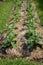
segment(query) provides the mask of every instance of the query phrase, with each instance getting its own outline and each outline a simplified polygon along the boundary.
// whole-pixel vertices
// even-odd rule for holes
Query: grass
[[[6,24],[8,21],[11,11],[12,8],[14,4],[13,0],[11,1],[6,2],[8,1],[5,2],[0,2],[0,32],[3,32],[6,28]]]
[[[12,60],[8,60],[2,59],[4,60],[0,60],[0,65],[43,65],[43,63],[39,63],[34,61],[29,61],[24,59],[20,59]]]
[[[22,0],[8,0],[10,1],[6,0],[4,2],[0,2],[0,33],[1,33],[6,29],[7,29],[6,23],[8,22],[9,17],[11,13],[11,11],[13,7],[14,3],[16,7],[17,5],[15,12],[14,11],[14,16],[11,17],[15,19],[14,22],[16,20],[17,21],[18,20],[20,16],[18,12],[21,6]]]
[[[34,0],[36,4],[36,8],[40,19],[41,24],[43,27],[43,0]]]

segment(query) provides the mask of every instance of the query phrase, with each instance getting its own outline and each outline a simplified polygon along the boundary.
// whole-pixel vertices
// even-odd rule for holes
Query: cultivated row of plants
[[[16,49],[18,48],[18,47],[15,41],[14,40],[17,36],[17,34],[13,31],[16,29],[16,25],[20,18],[20,9],[22,4],[22,0],[15,0],[15,6],[13,14],[11,18],[13,18],[14,22],[9,25],[7,23],[7,30],[8,30],[6,34],[6,39],[2,48],[9,48],[7,47],[11,46]]]
[[[40,45],[39,46],[43,44],[43,43],[40,37],[40,34],[36,31],[37,27],[35,23],[35,21],[33,9],[31,4],[31,0],[27,0],[27,9],[26,10],[27,14],[27,18],[26,22],[27,20],[26,25],[28,29],[28,31],[26,33],[27,43],[26,44],[28,45],[28,49],[34,49],[32,48],[36,47],[36,45]],[[14,32],[14,29],[16,29],[16,25],[20,18],[20,13],[19,12],[22,4],[22,0],[16,0],[15,3],[15,8],[13,9],[15,9],[12,17],[14,21],[12,24],[8,25],[7,26],[7,30],[8,30],[6,34],[6,39],[4,43],[3,48],[7,48],[7,47],[11,46],[16,49],[19,47],[17,45],[15,40],[14,42],[14,39],[17,38],[17,33]]]
[[[31,4],[31,0],[27,0],[27,10],[26,8],[27,14],[27,21],[26,25],[28,29],[27,34],[26,32],[27,39],[28,49],[33,49],[36,45],[40,45],[39,46],[43,44],[42,40],[40,38],[40,34],[36,31],[37,27],[35,23],[37,21],[35,21],[33,9]]]

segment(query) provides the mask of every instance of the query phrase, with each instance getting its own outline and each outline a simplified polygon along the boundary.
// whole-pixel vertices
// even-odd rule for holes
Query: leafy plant
[[[13,42],[14,37],[15,39],[17,35],[11,32],[9,32],[6,37],[6,40],[3,46],[5,48],[9,47],[10,46],[11,46],[16,49],[18,48],[17,44],[16,44],[14,40]]]
[[[11,46],[11,41],[8,39],[6,39],[5,44],[4,42],[3,48],[7,48],[7,47]]]
[[[28,29],[27,33],[26,34],[28,38],[27,40],[28,48],[30,49],[34,48],[35,45],[38,44],[40,45],[43,44],[42,40],[40,38],[40,34],[37,32],[36,31],[37,27],[35,23],[34,13],[31,5],[31,0],[29,0],[27,6],[27,11],[26,9],[27,13],[27,21],[26,25]]]
[[[13,38],[16,38],[17,34],[15,34],[11,31],[7,33],[7,39],[13,40]]]
[[[11,42],[12,47],[16,49],[18,48],[17,44],[15,42]]]

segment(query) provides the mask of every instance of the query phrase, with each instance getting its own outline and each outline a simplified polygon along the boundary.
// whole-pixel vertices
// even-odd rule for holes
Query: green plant
[[[14,49],[18,49],[18,47],[16,43],[15,42],[11,42],[11,44]]]
[[[0,61],[0,65],[43,65],[43,63],[41,63],[33,61],[29,61],[25,59],[21,59],[19,58],[20,59],[11,60],[1,59]]]
[[[17,34],[16,34],[11,31],[9,31],[6,36],[8,40],[9,38],[12,42],[13,38],[15,38],[17,37]]]
[[[15,39],[17,36],[17,34],[15,34],[11,31],[9,31],[6,35],[6,40],[4,44],[4,47],[10,46],[10,45],[14,48],[15,47],[16,49],[17,46],[15,42],[15,41],[12,40]]]
[[[5,44],[4,42],[3,48],[7,48],[7,47],[11,46],[11,41],[8,39],[6,39]]]
[[[33,47],[37,44],[42,45],[43,43],[41,39],[40,38],[40,34],[36,31],[37,27],[35,23],[34,13],[31,5],[31,1],[28,1],[27,8],[26,12],[27,10],[27,21],[26,25],[28,29],[27,33],[26,34],[28,38],[27,40],[28,48],[30,49],[35,48]]]
[[[11,46],[16,49],[18,48],[17,44],[16,44],[14,40],[13,42],[14,37],[15,39],[17,35],[13,33],[8,33],[6,37],[6,40],[3,46],[5,48],[9,47],[10,46]]]

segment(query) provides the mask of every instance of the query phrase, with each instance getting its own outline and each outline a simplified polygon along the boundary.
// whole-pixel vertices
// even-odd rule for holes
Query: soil
[[[23,0],[23,1],[20,11],[21,16],[17,24],[16,23],[17,28],[16,26],[17,29],[14,30],[15,33],[16,31],[18,35],[16,39],[16,44],[20,47],[18,49],[14,49],[9,47],[9,48],[6,49],[6,53],[8,54],[4,54],[0,53],[0,59],[3,58],[10,59],[21,58],[19,57],[25,58],[29,60],[33,60],[41,62],[43,62],[43,44],[41,48],[38,46],[34,49],[31,51],[27,50],[23,50],[22,47],[23,43],[26,47],[25,42],[26,44],[26,40],[24,36],[25,35],[27,31],[27,27],[24,25],[26,21],[26,17],[27,15],[26,10],[27,4],[27,0]],[[34,13],[34,16],[36,20],[36,21],[37,30],[35,30],[41,34],[41,38],[43,41],[43,29],[40,24],[40,20],[38,14],[36,10],[36,7],[34,3],[34,0],[32,0],[32,4],[31,2]],[[8,31],[4,31],[4,34],[3,32],[1,36],[0,37],[0,41],[1,39],[0,44],[0,50],[3,45],[3,43],[6,38],[6,32]],[[13,23],[14,21],[15,20],[11,19],[9,25]],[[13,8],[13,10],[12,13],[14,10]]]

